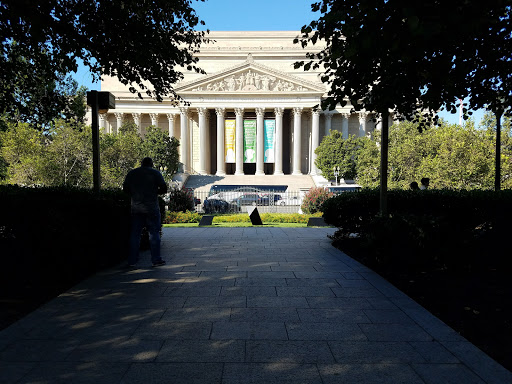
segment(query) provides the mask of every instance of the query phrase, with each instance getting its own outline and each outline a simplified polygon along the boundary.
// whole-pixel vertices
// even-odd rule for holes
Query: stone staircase
[[[253,185],[281,185],[288,186],[287,192],[297,192],[309,190],[310,188],[315,186],[315,182],[310,175],[284,175],[280,176],[274,175],[257,176],[253,175],[228,175],[224,176],[206,175],[190,175],[185,182],[185,187],[193,189],[199,192],[208,192],[213,185],[238,185],[242,186]]]

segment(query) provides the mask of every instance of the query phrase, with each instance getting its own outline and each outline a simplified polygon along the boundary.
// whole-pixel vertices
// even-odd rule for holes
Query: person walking
[[[160,250],[160,226],[161,220],[158,196],[167,192],[167,186],[161,173],[157,170],[153,168],[153,161],[150,157],[146,157],[141,161],[141,166],[130,171],[126,176],[123,185],[123,191],[129,194],[131,198],[131,222],[130,245],[128,260],[128,265],[133,268],[138,261],[141,235],[143,227],[146,227],[149,233],[149,242],[153,267],[165,265],[165,261],[161,259]]]
[[[421,182],[420,189],[420,190],[424,190],[428,189],[429,185],[429,180],[430,182],[429,178],[422,178],[420,182]]]

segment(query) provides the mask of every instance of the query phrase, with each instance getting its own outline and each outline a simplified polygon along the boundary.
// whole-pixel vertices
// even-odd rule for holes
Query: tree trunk
[[[495,111],[496,121],[496,142],[495,173],[495,191],[500,191],[501,187],[501,118],[503,113],[500,109]]]
[[[389,112],[386,110],[381,113],[382,124],[381,141],[381,153],[380,176],[380,213],[381,217],[387,217],[388,213],[387,206],[387,190],[388,168],[388,153],[389,119]]]

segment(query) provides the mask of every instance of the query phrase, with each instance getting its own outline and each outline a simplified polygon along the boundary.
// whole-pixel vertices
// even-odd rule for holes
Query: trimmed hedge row
[[[310,216],[319,217],[323,215],[320,211],[315,214],[311,215],[297,214],[299,213],[289,214],[267,213],[259,214],[263,222],[272,223],[307,223]],[[167,211],[165,214],[165,218],[163,222],[166,224],[189,223],[199,223],[201,219],[202,215],[198,213],[189,211],[185,212],[173,212]],[[213,223],[226,223],[247,222],[251,222],[248,214],[234,214],[232,215],[216,215],[213,220]]]
[[[30,188],[8,185],[0,186],[0,248],[2,252],[2,266],[0,274],[2,289],[7,287],[11,290],[20,285],[40,286],[53,285],[65,288],[78,282],[95,272],[118,263],[127,256],[129,240],[129,224],[130,204],[129,197],[119,190],[104,191],[98,196],[90,190],[67,188]]]
[[[512,190],[507,190],[496,193],[492,191],[477,191],[431,190],[419,191],[389,190],[388,195],[388,203],[389,217],[379,217],[379,190],[364,190],[359,192],[341,194],[326,201],[321,208],[325,222],[338,228],[334,238],[338,245],[351,239],[358,238],[359,245],[367,255],[367,264],[384,264],[407,268],[431,265],[443,268],[478,268],[482,263],[503,267],[508,266],[508,255],[501,251],[510,247],[507,240],[511,230],[512,204]]]

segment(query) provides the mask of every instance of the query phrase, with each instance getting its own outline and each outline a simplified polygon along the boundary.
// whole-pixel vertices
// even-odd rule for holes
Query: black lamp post
[[[99,193],[100,189],[100,164],[99,141],[99,126],[98,122],[99,118],[99,113],[105,113],[110,109],[115,109],[115,96],[109,92],[88,91],[87,94],[87,103],[92,109],[92,125],[91,123],[92,133],[93,159],[93,188],[94,192]]]

